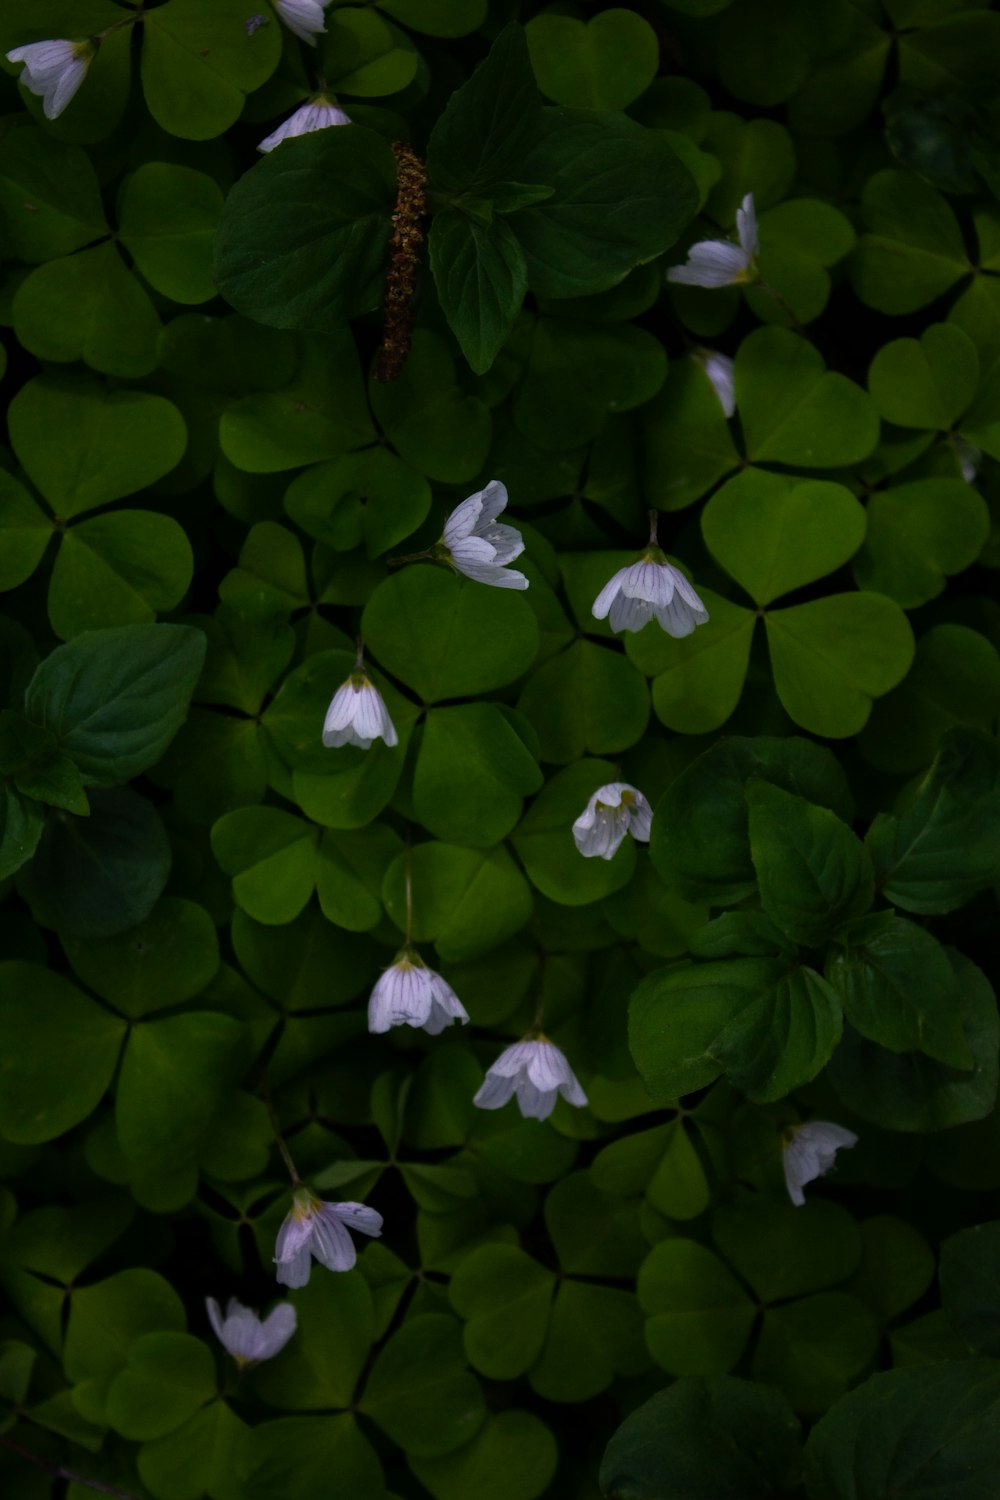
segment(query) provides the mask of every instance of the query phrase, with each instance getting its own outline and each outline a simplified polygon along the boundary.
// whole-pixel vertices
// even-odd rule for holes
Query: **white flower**
[[[336,747],[351,743],[367,750],[376,738],[382,738],[389,748],[398,745],[398,736],[381,695],[364,672],[359,666],[334,694],[326,713],[322,735],[323,746]]]
[[[561,1093],[568,1103],[578,1107],[586,1106],[588,1101],[565,1056],[559,1048],[547,1040],[522,1040],[506,1049],[487,1071],[485,1081],[474,1097],[474,1104],[483,1109],[498,1109],[516,1095],[520,1111],[525,1118],[545,1119],[554,1110],[557,1094]]]
[[[94,46],[88,41],[74,41],[59,39],[37,42],[14,48],[5,54],[10,62],[23,62],[25,66],[19,81],[31,92],[42,97],[45,117],[51,120],[57,118],[68,105],[83,82],[94,54]]]
[[[603,588],[592,606],[592,614],[598,619],[608,618],[613,631],[639,631],[654,617],[669,635],[679,638],[691,634],[698,625],[706,623],[709,617],[701,599],[679,569],[668,563],[658,549],[651,545],[639,561],[619,570]]]
[[[859,1140],[855,1133],[835,1123],[823,1121],[812,1121],[790,1128],[785,1138],[783,1163],[786,1185],[792,1201],[797,1207],[805,1203],[803,1188],[805,1184],[825,1174],[833,1167],[838,1149],[852,1148]]]
[[[285,1346],[296,1331],[297,1317],[295,1308],[288,1302],[281,1303],[262,1321],[255,1311],[242,1305],[234,1298],[229,1299],[224,1320],[219,1305],[214,1298],[206,1297],[206,1307],[212,1328],[222,1345],[241,1367],[251,1365],[274,1356]]]
[[[370,1033],[385,1033],[393,1026],[405,1024],[435,1036],[454,1021],[468,1023],[468,1015],[458,998],[442,976],[426,966],[412,948],[404,947],[392,965],[384,971],[375,985],[369,1000],[368,1016]]]
[[[573,823],[573,836],[580,853],[588,857],[598,856],[608,860],[612,859],[628,832],[640,842],[649,842],[652,816],[650,805],[642,793],[630,785],[617,782],[603,785],[591,797],[584,812]]]
[[[710,240],[698,242],[690,247],[686,265],[670,267],[667,272],[667,281],[715,289],[726,285],[751,283],[757,280],[757,259],[759,248],[755,207],[752,193],[747,193],[736,216],[739,245],[733,245],[730,241]]]
[[[275,0],[276,9],[281,20],[298,37],[312,46],[316,45],[315,36],[325,31],[324,8],[331,0]]]
[[[506,566],[524,551],[524,542],[519,532],[511,526],[497,523],[496,517],[507,507],[508,495],[505,486],[494,479],[481,491],[469,496],[448,516],[438,553],[459,572],[472,579],[498,587],[527,589],[529,580],[521,573]]]
[[[734,360],[727,355],[704,348],[692,350],[691,357],[704,371],[712,385],[727,418],[731,418],[736,410],[734,368]]]
[[[258,145],[257,150],[266,153],[271,151],[284,140],[333,126],[351,124],[350,117],[326,96],[320,96],[302,105]]]
[[[383,1219],[375,1210],[356,1202],[335,1203],[323,1202],[306,1189],[298,1189],[294,1195],[293,1208],[284,1220],[278,1233],[274,1260],[277,1266],[276,1278],[279,1283],[295,1288],[306,1285],[311,1273],[311,1256],[332,1271],[347,1271],[355,1265],[357,1256],[348,1228],[378,1238],[381,1234]]]
[[[970,485],[974,483],[978,474],[983,455],[981,450],[977,447],[958,435],[954,435],[953,442],[956,458],[959,464],[963,480]]]

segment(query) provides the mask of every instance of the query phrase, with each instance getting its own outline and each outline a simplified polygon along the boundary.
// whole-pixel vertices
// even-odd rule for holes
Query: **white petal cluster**
[[[349,116],[332,101],[321,96],[302,105],[256,147],[259,152],[268,153],[285,140],[330,127],[352,123]]]
[[[324,746],[336,748],[350,743],[368,750],[375,738],[382,738],[389,748],[398,745],[398,736],[382,697],[363,670],[359,668],[336,691],[327,710],[323,728],[322,739]]]
[[[571,1104],[578,1107],[586,1107],[588,1100],[567,1059],[559,1048],[546,1039],[522,1041],[507,1048],[488,1070],[483,1084],[474,1097],[474,1104],[483,1109],[498,1109],[516,1096],[520,1111],[525,1118],[544,1119],[550,1116],[559,1093]]]
[[[736,410],[735,387],[735,368],[733,359],[724,354],[704,348],[699,348],[691,351],[691,357],[704,371],[712,385],[727,418],[732,418]]]
[[[805,1201],[803,1190],[805,1184],[825,1174],[834,1166],[836,1154],[839,1149],[849,1149],[856,1145],[858,1138],[855,1133],[835,1123],[823,1121],[812,1121],[790,1128],[784,1143],[783,1165],[786,1184],[792,1203],[801,1207]]]
[[[325,31],[324,8],[331,0],[275,0],[276,9],[281,20],[298,37],[312,46],[316,45],[316,35]]]
[[[92,43],[57,39],[28,44],[12,49],[5,54],[10,62],[23,62],[25,66],[19,81],[31,92],[42,97],[45,117],[52,120],[58,117],[68,105],[83,82],[94,54]]]
[[[507,505],[508,495],[505,485],[495,480],[462,502],[447,519],[440,547],[442,555],[457,571],[474,580],[499,587],[526,590],[528,581],[524,574],[506,567],[524,551],[524,542],[519,532],[511,526],[497,523],[497,518]]]
[[[715,289],[727,285],[753,283],[758,277],[757,262],[759,247],[756,215],[753,194],[747,193],[736,216],[739,245],[723,240],[708,240],[695,243],[688,251],[688,259],[685,265],[671,267],[667,272],[667,281]]]
[[[573,835],[578,851],[588,857],[612,858],[629,832],[639,842],[649,842],[652,817],[650,805],[642,793],[628,784],[617,782],[603,785],[591,796],[584,811],[573,824]]]
[[[206,1297],[206,1306],[210,1323],[219,1341],[240,1367],[246,1367],[270,1358],[280,1352],[295,1333],[297,1325],[296,1309],[288,1302],[280,1303],[263,1321],[254,1310],[241,1305],[234,1297],[229,1300],[224,1319],[218,1302],[214,1298]]]
[[[276,1276],[279,1283],[295,1288],[306,1285],[311,1274],[311,1257],[332,1271],[348,1271],[356,1264],[357,1254],[348,1229],[378,1238],[381,1234],[383,1219],[375,1210],[356,1202],[335,1203],[323,1202],[305,1188],[295,1192],[292,1209],[283,1222],[278,1233],[274,1258],[277,1268]]]
[[[706,623],[709,616],[699,596],[680,570],[667,562],[658,560],[663,555],[650,549],[640,560],[618,571],[600,592],[592,607],[593,616],[600,619],[608,618],[613,631],[639,631],[654,617],[669,635],[679,638],[691,634],[698,625]]]
[[[468,1023],[469,1017],[457,996],[441,975],[426,966],[412,948],[406,947],[400,953],[392,965],[384,971],[375,985],[369,1000],[368,1019],[370,1033],[383,1033],[395,1026],[404,1024],[436,1035],[453,1022]]]

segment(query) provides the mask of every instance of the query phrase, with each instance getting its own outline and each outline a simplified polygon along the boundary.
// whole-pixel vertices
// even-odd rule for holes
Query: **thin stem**
[[[531,1030],[535,1034],[541,1033],[543,1029],[542,1025],[544,1005],[545,966],[547,955],[542,949],[539,953],[539,964],[538,987],[535,1012]]]
[[[782,308],[795,330],[804,334],[803,328],[796,315],[784,297],[769,284],[760,279],[756,283],[757,287],[770,296]]]
[[[388,566],[399,566],[411,562],[419,560],[428,560],[433,558],[433,550],[429,548],[412,554],[398,555],[387,558],[386,562]]]
[[[408,828],[404,854],[404,870],[406,913],[406,923],[405,934],[407,947],[412,945],[413,914],[412,850],[410,832]]]
[[[283,1137],[278,1121],[269,1086],[266,1069],[262,1075],[262,1090],[263,1098],[275,1140],[291,1179],[293,1187],[298,1187],[301,1181],[291,1154]]]
[[[99,1480],[88,1478],[28,1450],[5,1435],[0,1435],[0,1444],[53,1476],[82,1486],[97,1492],[115,1497],[119,1500],[139,1500],[134,1494]]]
[[[651,509],[648,513],[650,527],[649,546],[654,547],[658,545],[658,521],[659,515],[658,511]]]
[[[363,672],[364,666],[364,659],[363,636],[359,633],[357,640],[357,648],[355,664],[355,672]]]

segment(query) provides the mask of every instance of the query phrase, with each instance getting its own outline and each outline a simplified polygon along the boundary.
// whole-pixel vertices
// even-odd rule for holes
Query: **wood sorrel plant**
[[[7,77],[0,169],[8,449],[0,478],[0,931],[1,1494],[15,1500],[89,1490],[133,1500],[572,1500],[602,1491],[611,1500],[948,1500],[993,1494],[1000,1400],[996,939],[1000,846],[998,515],[1000,300],[994,9],[950,0],[673,0],[600,7],[485,1],[6,0],[0,13]]]

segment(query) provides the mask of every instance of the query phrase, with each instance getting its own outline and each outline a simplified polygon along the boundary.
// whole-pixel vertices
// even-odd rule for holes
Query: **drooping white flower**
[[[404,1024],[436,1035],[455,1021],[467,1024],[469,1017],[457,996],[441,975],[426,966],[413,948],[405,946],[392,964],[383,972],[371,993],[368,1010],[369,1032],[382,1034],[395,1026]]]
[[[263,1321],[255,1311],[242,1305],[234,1298],[229,1299],[224,1320],[218,1303],[213,1297],[206,1297],[206,1306],[210,1323],[219,1341],[240,1367],[252,1365],[276,1355],[285,1346],[296,1331],[297,1323],[296,1309],[288,1302],[280,1303]]]
[[[455,570],[474,580],[504,588],[527,589],[529,580],[521,573],[506,566],[524,551],[524,542],[519,532],[511,526],[497,523],[497,518],[509,502],[506,488],[501,482],[493,480],[481,491],[470,496],[452,511],[445,524],[443,536],[438,546],[438,555],[452,565]]]
[[[803,1188],[805,1184],[825,1174],[833,1167],[838,1149],[850,1149],[857,1144],[858,1137],[855,1133],[835,1123],[824,1121],[811,1121],[790,1127],[783,1142],[783,1162],[786,1185],[792,1201],[797,1207],[805,1203]]]
[[[327,710],[322,735],[323,746],[336,747],[351,743],[367,750],[376,738],[382,738],[389,748],[398,745],[398,736],[381,695],[359,665],[335,693]]]
[[[656,544],[657,514],[650,511],[650,540],[646,551],[637,562],[617,571],[600,592],[592,607],[592,613],[596,619],[608,618],[612,631],[639,631],[654,617],[669,635],[679,638],[691,634],[697,626],[707,622],[709,614],[699,596],[680,570],[668,562]]]
[[[635,788],[625,783],[616,782],[602,786],[591,796],[584,811],[573,823],[573,836],[579,852],[588,857],[612,858],[629,832],[639,842],[649,842],[652,817],[652,811],[646,797]]]
[[[299,136],[333,126],[351,124],[350,117],[325,95],[320,95],[301,106],[258,145],[258,152],[268,153],[286,139]]]
[[[10,62],[23,62],[25,66],[19,80],[29,91],[43,98],[43,111],[46,118],[52,120],[58,117],[68,105],[83,82],[95,52],[92,42],[57,39],[33,43],[14,48],[5,54]]]
[[[274,1260],[277,1266],[276,1278],[279,1283],[295,1288],[306,1285],[310,1275],[312,1257],[332,1271],[348,1271],[356,1264],[357,1253],[348,1229],[378,1238],[381,1234],[383,1220],[380,1214],[365,1205],[355,1202],[333,1203],[321,1201],[307,1189],[301,1188],[294,1193],[293,1206],[278,1232]]]
[[[734,416],[736,406],[735,393],[734,360],[727,355],[704,348],[698,348],[691,351],[691,357],[704,371],[712,385],[727,418]]]
[[[753,194],[747,193],[736,216],[739,244],[735,245],[727,240],[709,240],[697,242],[689,248],[687,264],[668,268],[667,281],[711,288],[755,282],[758,276],[757,259],[759,248],[756,215]]]
[[[298,37],[312,46],[316,45],[316,35],[325,31],[324,8],[331,0],[275,0],[276,9],[281,20]]]
[[[524,1118],[545,1119],[552,1113],[558,1093],[573,1106],[584,1107],[589,1101],[562,1051],[547,1039],[524,1039],[506,1049],[488,1070],[484,1082],[474,1097],[473,1103],[482,1109],[499,1109],[515,1096]]]

